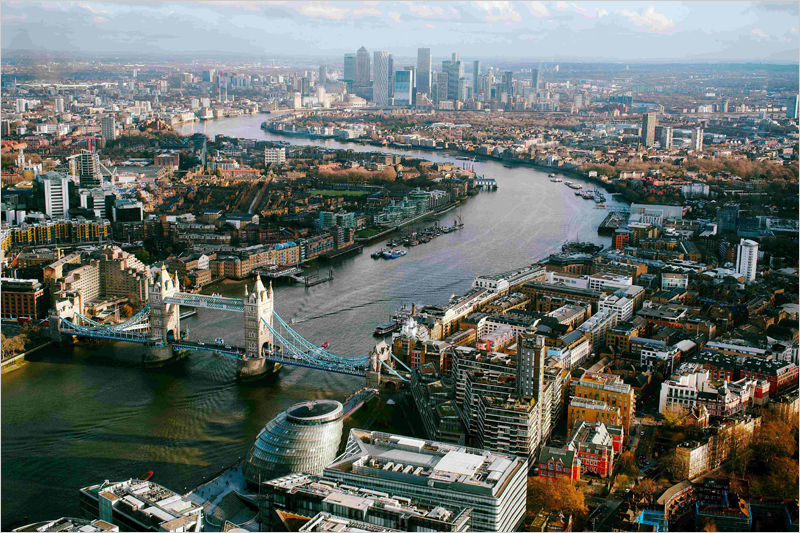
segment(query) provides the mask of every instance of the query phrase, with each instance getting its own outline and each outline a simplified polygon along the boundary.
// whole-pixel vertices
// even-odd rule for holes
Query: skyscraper
[[[113,116],[106,116],[101,119],[101,135],[105,141],[114,140],[116,139],[116,122]]]
[[[662,149],[671,149],[673,144],[673,128],[669,126],[655,126],[655,139],[659,142]]]
[[[787,105],[786,118],[800,118],[800,99],[798,95],[794,95],[790,100]]]
[[[744,276],[746,282],[751,282],[755,280],[759,246],[757,242],[746,239],[741,239],[740,243],[737,247],[737,255],[736,270],[737,274]]]
[[[506,71],[504,74],[505,91],[510,99],[513,95],[513,75],[512,71]]]
[[[448,100],[448,88],[449,73],[445,71],[438,73],[437,78],[437,90],[436,101],[437,103],[444,100]]]
[[[323,85],[327,82],[328,76],[327,70],[327,66],[323,65],[319,67],[318,78],[319,76],[318,84]]]
[[[431,90],[431,53],[430,48],[419,48],[417,58],[417,75],[416,86],[418,92],[430,94]]]
[[[44,202],[44,210],[46,214],[52,218],[65,218],[69,209],[69,178],[65,175],[54,172],[48,172],[39,178],[42,182],[43,186]]]
[[[61,97],[56,97],[54,100],[54,108],[56,113],[63,113],[64,111],[64,99]]]
[[[463,65],[457,53],[452,53],[452,59],[448,61],[443,61],[442,66],[442,71],[448,73],[447,92],[447,99],[454,100],[458,100],[459,79],[464,77],[464,72]]]
[[[700,127],[696,127],[692,129],[691,133],[690,150],[697,152],[703,152],[703,129]]]
[[[474,95],[477,95],[479,92],[479,87],[480,65],[480,61],[476,59],[473,63],[473,87]]]
[[[357,59],[356,54],[349,53],[344,55],[343,73],[343,77],[342,81],[346,84],[348,92],[353,92],[353,87],[356,77],[356,71]]]
[[[408,106],[413,104],[414,96],[414,72],[408,68],[404,70],[396,72],[394,78],[394,103],[398,106]]]
[[[359,87],[368,87],[370,83],[371,70],[369,53],[366,48],[362,46],[357,52],[356,57],[356,68],[355,73],[354,86]]]
[[[539,70],[538,68],[534,68],[533,70],[532,68],[532,79],[531,77],[533,91],[538,93],[539,87]]]
[[[646,148],[654,145],[655,141],[655,130],[657,119],[656,113],[643,113],[642,125],[641,142]]]
[[[389,97],[393,97],[394,85],[393,79],[394,77],[394,68],[393,55],[389,53],[388,58],[388,75],[387,82]]]
[[[96,152],[89,150],[82,150],[77,160],[77,169],[79,177],[79,183],[81,188],[95,188],[102,186],[102,176],[100,166],[99,156]]]
[[[376,51],[374,54],[374,70],[373,93],[373,100],[375,104],[383,106],[389,105],[389,54],[385,51]]]

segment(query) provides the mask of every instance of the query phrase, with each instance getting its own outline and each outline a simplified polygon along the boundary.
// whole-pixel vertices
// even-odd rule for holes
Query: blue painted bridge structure
[[[180,292],[177,275],[170,275],[163,269],[150,287],[150,302],[132,317],[118,324],[104,324],[87,317],[70,301],[57,302],[50,320],[51,335],[59,340],[66,336],[112,340],[145,344],[150,348],[143,361],[149,366],[170,361],[178,353],[206,350],[241,362],[240,376],[252,377],[274,371],[276,364],[297,366],[356,376],[366,376],[371,369],[380,373],[381,367],[402,380],[407,379],[395,371],[388,356],[377,357],[375,353],[356,357],[344,357],[336,355],[309,341],[291,328],[273,309],[274,297],[271,285],[267,290],[258,277],[251,293],[245,287],[245,297],[241,299],[212,295],[201,295]],[[202,308],[244,314],[244,347],[186,338],[180,331],[180,307]]]

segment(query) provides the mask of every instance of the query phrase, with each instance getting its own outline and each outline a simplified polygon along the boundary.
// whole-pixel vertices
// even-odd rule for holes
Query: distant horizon
[[[584,2],[376,2],[370,1],[312,2],[3,2],[0,47],[1,52],[12,55],[16,52],[92,54],[150,57],[170,54],[174,57],[223,56],[294,58],[339,58],[363,45],[371,51],[386,50],[397,58],[414,58],[418,47],[429,47],[437,59],[457,51],[462,57],[493,61],[540,61],[581,63],[666,64],[798,64],[798,18],[800,6],[797,2],[650,2],[588,1]],[[197,46],[212,47],[212,51],[196,51]]]

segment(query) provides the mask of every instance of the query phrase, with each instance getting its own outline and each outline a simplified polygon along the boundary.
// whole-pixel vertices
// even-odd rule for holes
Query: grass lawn
[[[355,236],[361,238],[369,238],[382,232],[388,228],[366,228],[368,229],[363,229],[356,232]]]

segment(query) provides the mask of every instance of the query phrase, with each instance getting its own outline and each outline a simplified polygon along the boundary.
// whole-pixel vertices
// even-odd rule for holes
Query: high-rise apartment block
[[[77,170],[81,188],[93,188],[102,186],[102,177],[99,156],[96,152],[89,150],[82,150],[77,159]]]
[[[389,106],[389,54],[385,51],[376,51],[374,54],[374,66],[373,95],[373,100],[376,105]]]
[[[285,152],[285,148],[280,147],[278,148],[265,148],[264,157],[264,161],[265,165],[272,164],[281,164],[285,162],[286,158]]]
[[[689,149],[695,152],[703,152],[703,129],[700,127],[696,127],[691,130],[691,136],[690,145]]]
[[[52,218],[66,218],[70,207],[69,202],[69,184],[71,180],[66,175],[54,172],[49,172],[36,178],[41,181],[41,190],[44,197],[44,212]]]
[[[643,116],[642,123],[641,144],[647,147],[651,147],[655,142],[655,131],[657,119],[656,113],[644,113]]]
[[[661,126],[655,125],[655,140],[659,142],[661,149],[671,149],[673,145],[673,128],[669,126]]]
[[[746,282],[750,282],[755,281],[759,246],[757,242],[746,239],[741,239],[740,243],[737,248],[736,270],[737,274],[744,276]]]
[[[106,116],[101,119],[101,134],[104,140],[107,141],[116,139],[116,119],[112,116]]]

